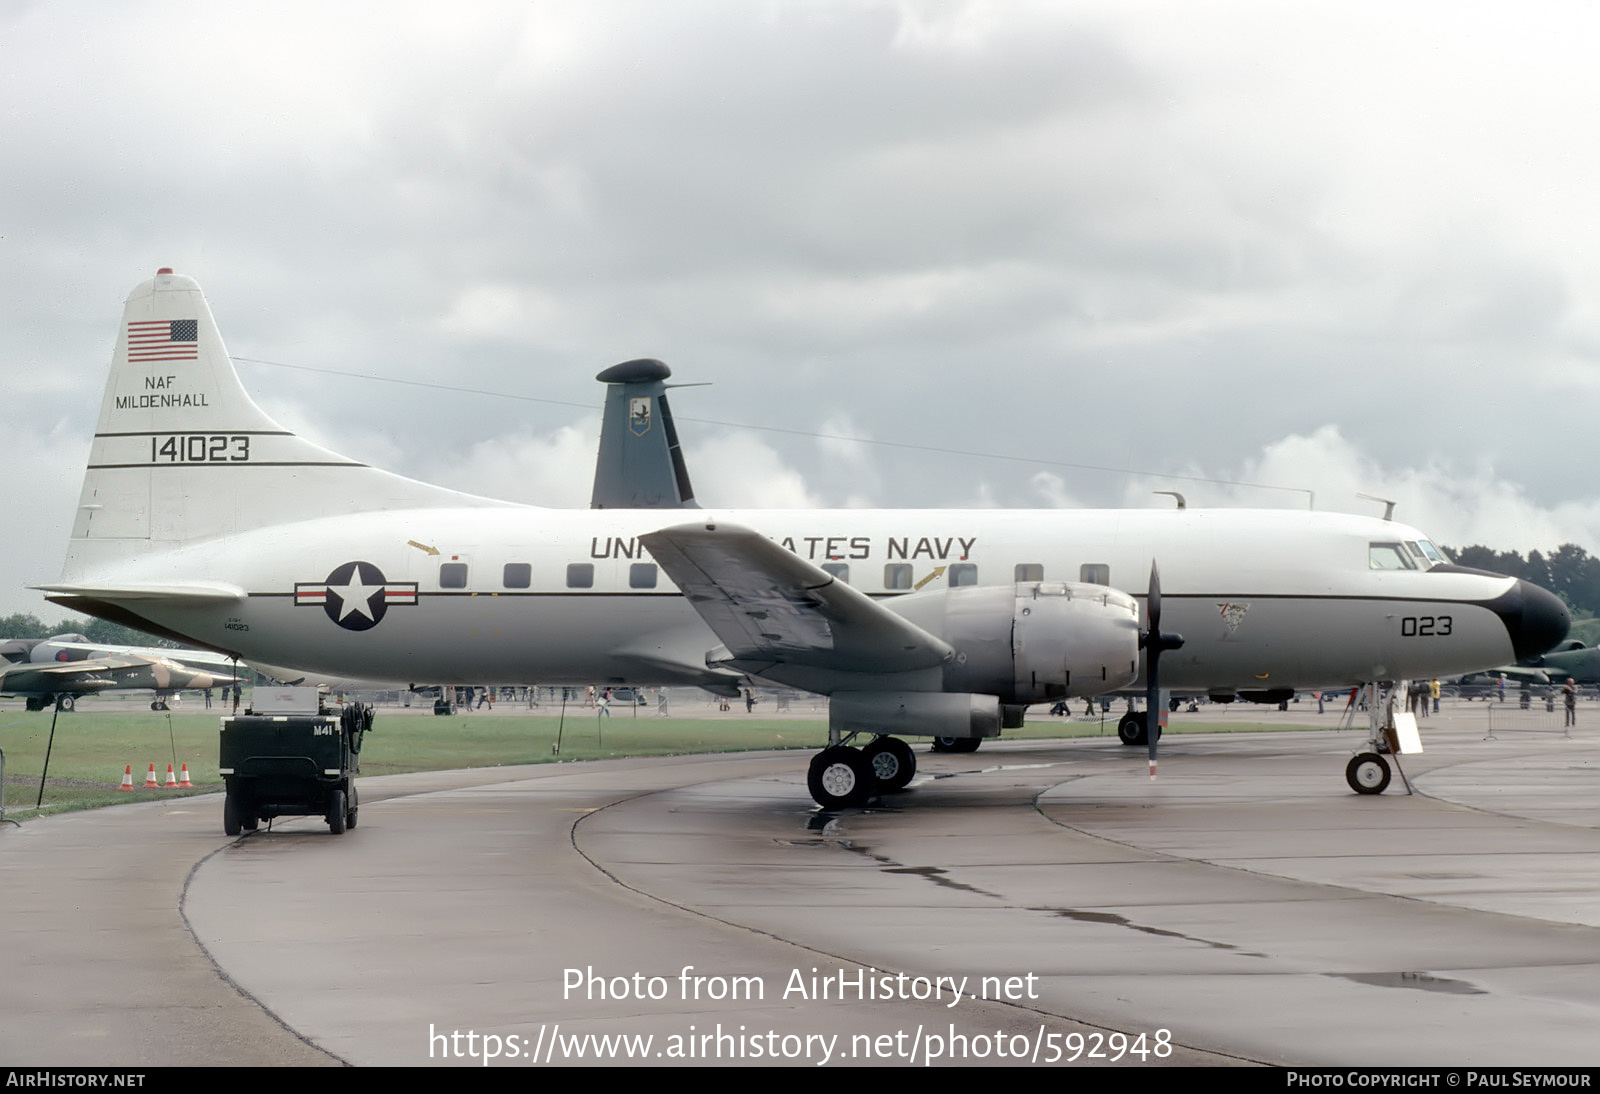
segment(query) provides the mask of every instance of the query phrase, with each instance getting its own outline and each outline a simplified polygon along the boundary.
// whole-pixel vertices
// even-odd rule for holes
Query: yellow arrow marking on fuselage
[[[920,591],[927,584],[942,575],[945,572],[946,566],[939,566],[913,586],[913,591]]]

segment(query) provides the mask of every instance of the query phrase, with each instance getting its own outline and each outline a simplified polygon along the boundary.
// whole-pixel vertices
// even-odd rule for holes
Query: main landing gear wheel
[[[1118,737],[1124,746],[1139,746],[1149,744],[1146,712],[1128,712],[1123,715],[1118,724]],[[1161,730],[1159,724],[1156,728],[1157,740],[1160,739]]]
[[[68,712],[73,712],[75,705],[75,701],[73,697],[64,695],[57,698],[55,704],[57,711]]]
[[[945,736],[933,738],[931,751],[941,753],[976,753],[983,739],[975,737],[955,737]]]
[[[1346,769],[1346,777],[1349,785],[1356,793],[1373,795],[1382,793],[1390,783],[1391,771],[1388,762],[1380,755],[1368,752],[1356,755],[1350,761]]]
[[[872,763],[862,751],[844,746],[832,746],[818,753],[811,762],[808,775],[808,787],[815,801],[825,809],[839,809],[864,805],[876,788],[876,777]]]
[[[881,737],[863,750],[874,771],[880,792],[896,792],[907,786],[916,773],[916,761],[911,748],[902,740],[892,737]]]

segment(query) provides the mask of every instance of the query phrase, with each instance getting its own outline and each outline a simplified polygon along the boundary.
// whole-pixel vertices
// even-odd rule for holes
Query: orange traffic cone
[[[167,769],[164,789],[174,789],[178,788],[173,766],[169,763]]]
[[[125,766],[125,771],[121,783],[119,787],[119,791],[131,792],[134,788],[132,783],[131,770],[131,763]]]
[[[192,788],[193,784],[190,780],[186,762],[181,765],[181,773],[178,785],[179,788]]]
[[[156,776],[153,761],[149,764],[146,781],[143,786],[144,789],[160,789]]]

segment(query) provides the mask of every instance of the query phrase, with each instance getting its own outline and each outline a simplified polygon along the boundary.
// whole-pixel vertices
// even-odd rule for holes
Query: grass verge
[[[598,717],[584,710],[565,717],[500,715],[490,717],[390,715],[379,709],[374,731],[368,735],[360,760],[363,775],[639,756],[780,749],[816,750],[826,744],[826,721],[726,715],[710,718]],[[42,809],[36,810],[53,714],[0,711],[0,745],[5,762],[4,814],[11,819],[128,802],[221,791],[223,784],[217,772],[218,714],[96,711],[91,708],[57,716]],[[1004,731],[1007,739],[1049,739],[1115,735],[1115,717],[1093,722],[1039,718],[1021,729]],[[187,763],[194,790],[118,790],[125,766],[131,768],[134,785],[141,788],[151,763],[162,781],[169,763],[178,772]],[[1287,724],[1207,723],[1190,726],[1188,732],[1239,732],[1302,728]],[[1186,732],[1180,718],[1168,732]]]

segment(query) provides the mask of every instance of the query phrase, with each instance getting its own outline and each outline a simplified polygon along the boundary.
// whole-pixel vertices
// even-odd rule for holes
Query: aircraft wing
[[[0,671],[0,692],[20,694],[39,691],[85,693],[118,686],[117,682],[107,674],[125,666],[109,664],[104,660],[96,659],[67,663],[20,664],[9,666]]]
[[[942,640],[874,602],[870,598],[751,529],[729,524],[702,522],[671,527],[639,537],[646,548],[727,648],[733,665],[749,669],[780,664],[853,672],[904,672],[940,666],[954,654]]]
[[[89,643],[51,642],[50,647],[54,649],[73,650],[106,655],[123,655],[148,659],[160,659],[170,661],[188,669],[231,671],[236,660],[229,655],[211,651],[185,648],[139,647],[97,644]]]

